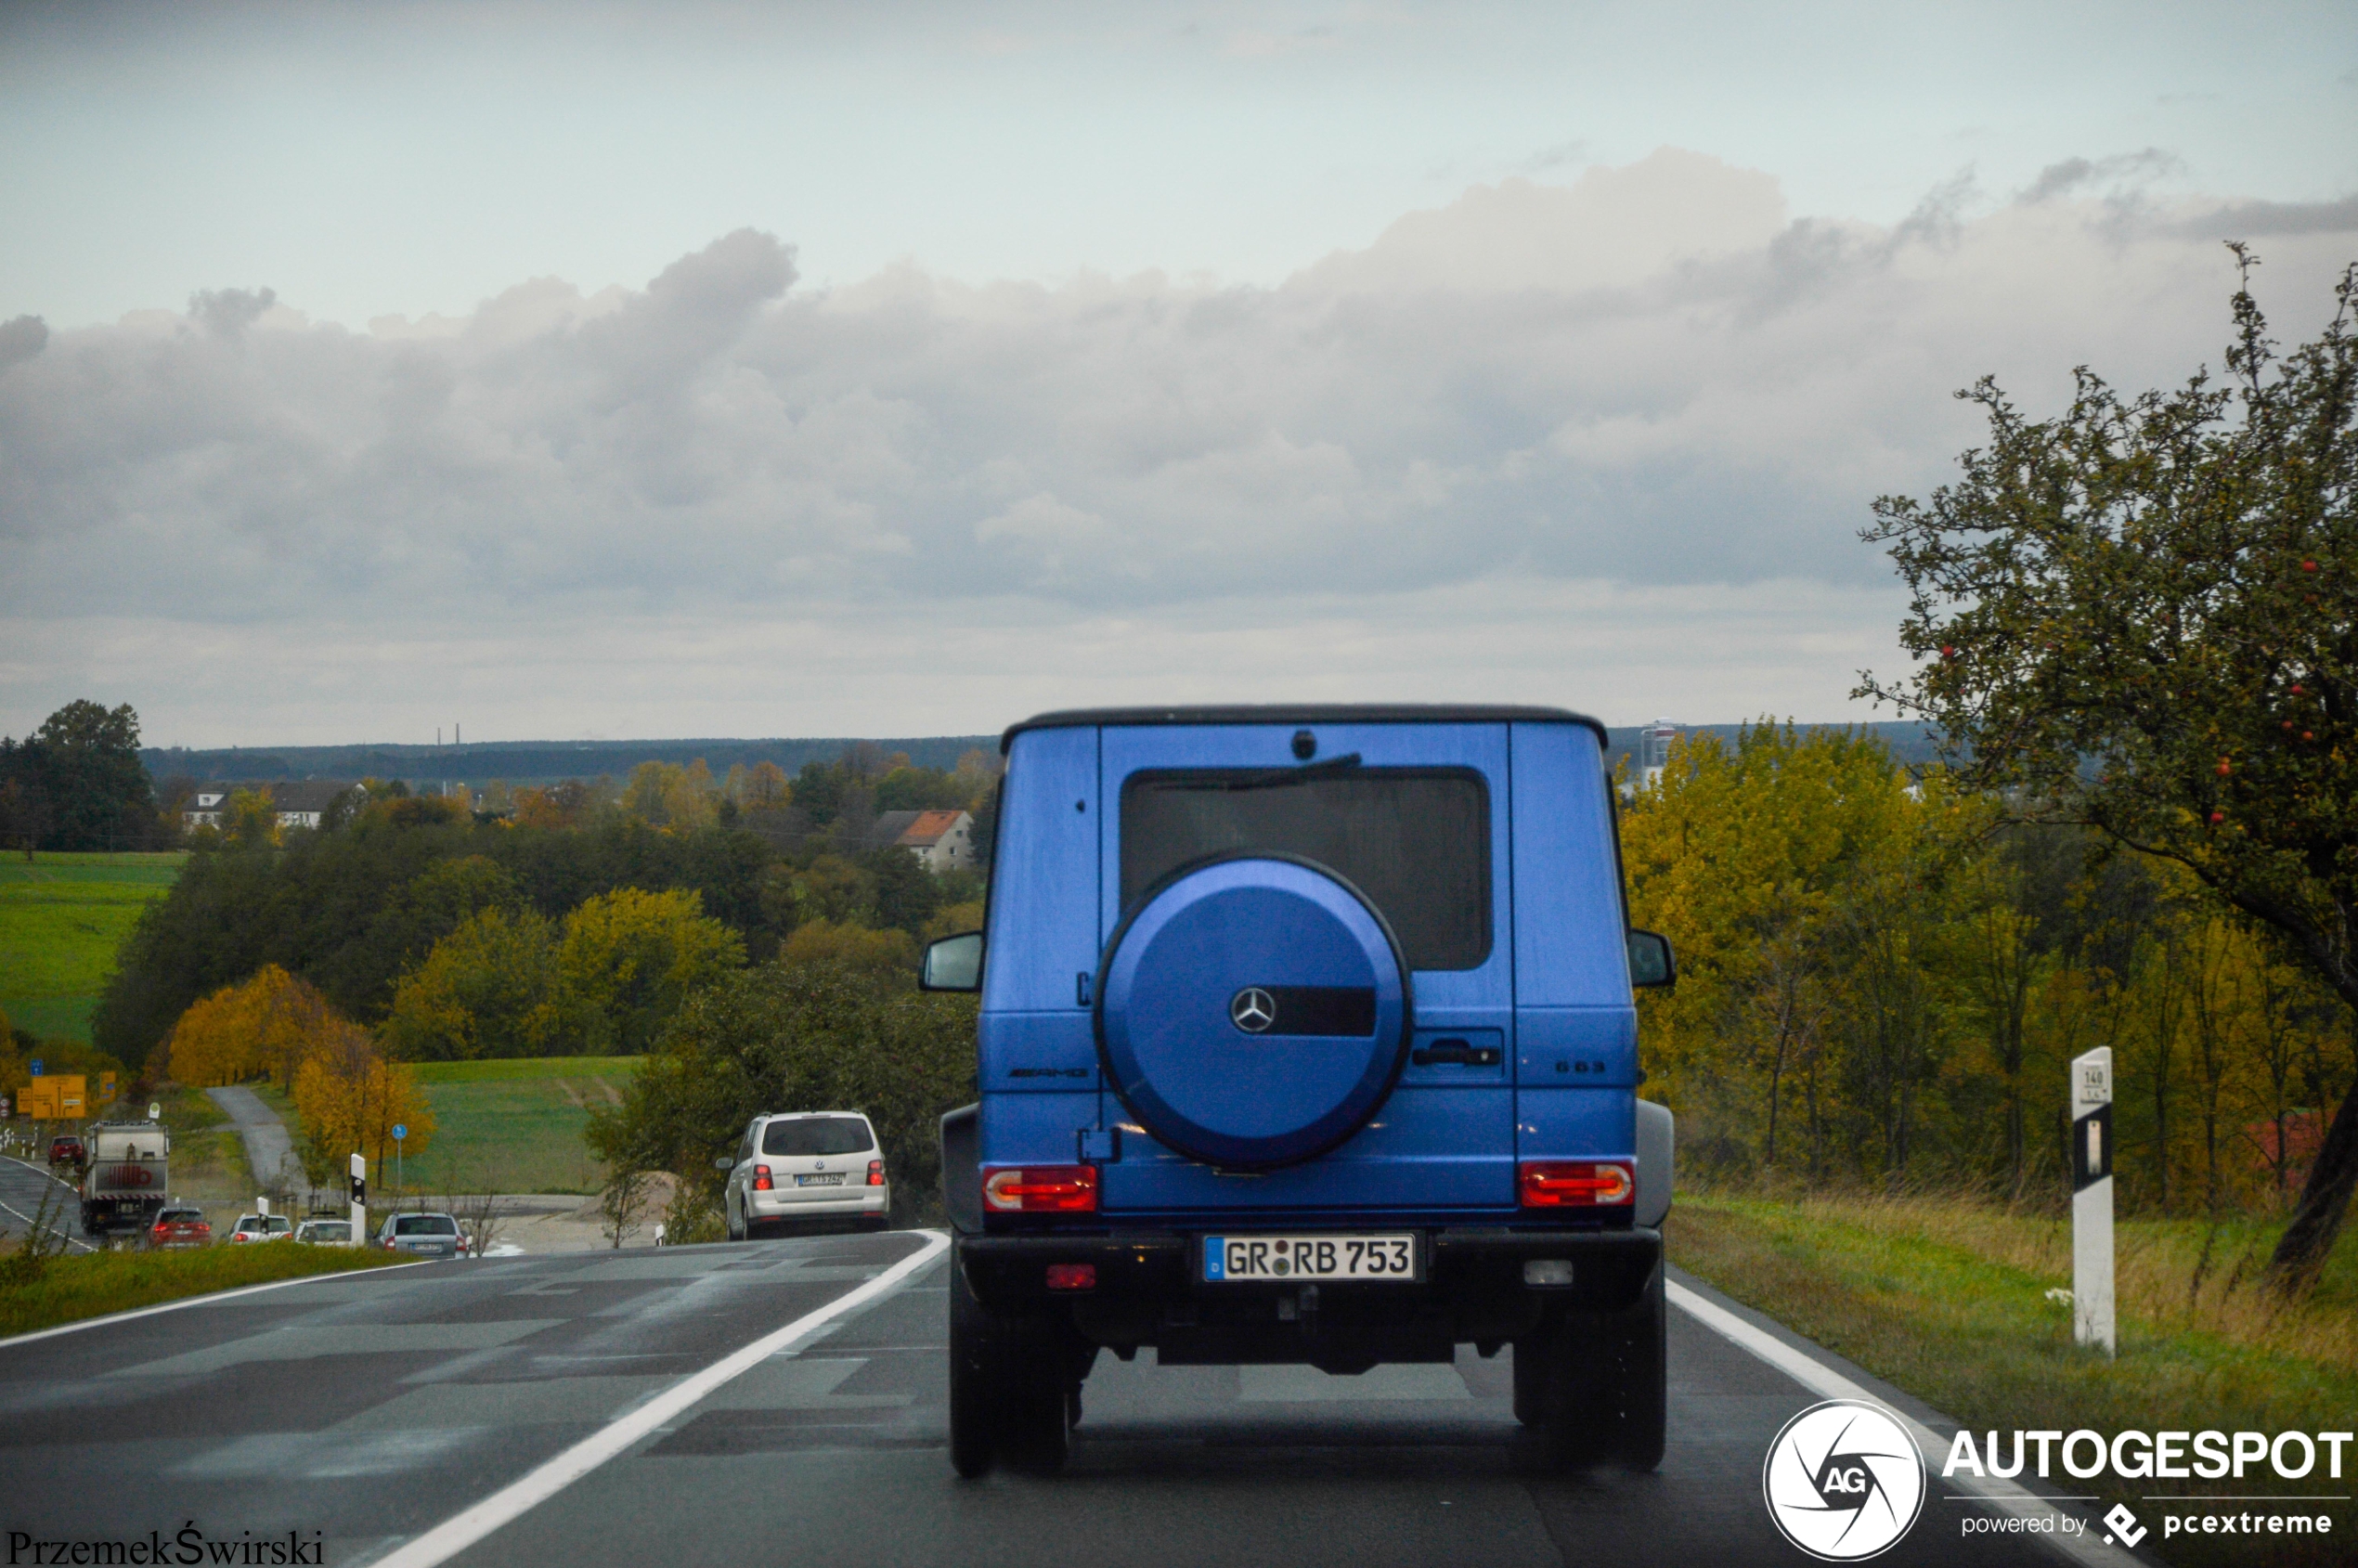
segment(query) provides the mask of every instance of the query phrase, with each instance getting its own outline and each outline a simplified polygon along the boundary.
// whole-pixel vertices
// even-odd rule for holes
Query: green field
[[[91,1016],[115,965],[117,950],[145,906],[171,888],[188,857],[185,853],[41,853],[29,863],[19,854],[0,859],[0,1008],[14,1025],[45,1038],[65,1038],[87,1043]]]
[[[640,1065],[641,1057],[585,1057],[412,1064],[437,1122],[427,1151],[404,1162],[404,1183],[410,1192],[595,1193],[604,1177],[582,1142],[590,1106],[612,1104]]]

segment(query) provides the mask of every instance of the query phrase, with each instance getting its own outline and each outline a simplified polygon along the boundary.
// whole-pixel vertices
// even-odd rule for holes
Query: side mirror
[[[920,970],[920,990],[930,991],[978,991],[980,988],[985,940],[981,932],[969,932],[940,939],[929,944],[925,951]]]
[[[1670,988],[1676,984],[1676,968],[1672,951],[1666,939],[1655,933],[1632,928],[1626,934],[1627,956],[1632,986],[1638,988]]]
[[[731,1156],[724,1155],[716,1159],[714,1164],[716,1169],[722,1172],[728,1172],[732,1171],[736,1160]]]

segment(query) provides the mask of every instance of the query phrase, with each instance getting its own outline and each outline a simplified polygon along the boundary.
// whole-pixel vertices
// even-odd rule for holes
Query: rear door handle
[[[1501,1047],[1475,1046],[1461,1039],[1443,1039],[1427,1047],[1419,1048],[1412,1053],[1411,1060],[1416,1065],[1453,1064],[1470,1066],[1496,1066],[1503,1060]]]

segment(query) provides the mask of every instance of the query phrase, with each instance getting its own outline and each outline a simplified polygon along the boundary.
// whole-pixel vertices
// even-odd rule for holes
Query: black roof
[[[1609,743],[1605,726],[1595,718],[1557,707],[1466,704],[1276,704],[1059,710],[1042,714],[1010,726],[1001,738],[1003,755],[1017,735],[1030,730],[1073,727],[1277,724],[1529,722],[1577,723],[1595,731],[1601,745]]]

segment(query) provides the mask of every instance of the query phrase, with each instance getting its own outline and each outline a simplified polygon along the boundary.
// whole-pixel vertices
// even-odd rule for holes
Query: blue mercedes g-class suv
[[[1351,706],[1049,713],[1008,731],[985,929],[933,943],[923,961],[928,989],[980,991],[978,1103],[943,1118],[943,1181],[955,1235],[949,1328],[952,1462],[970,1477],[1000,1460],[1051,1470],[1063,1461],[1095,1355],[1153,1347],[1160,1365],[1302,1363],[1340,1374],[1512,1346],[1516,1413],[1562,1461],[1654,1468],[1664,1447],[1665,1377],[1661,1230],[1672,1181],[1669,1114],[1639,1099],[1633,986],[1671,982],[1667,945],[1627,927],[1602,726],[1554,708]]]

